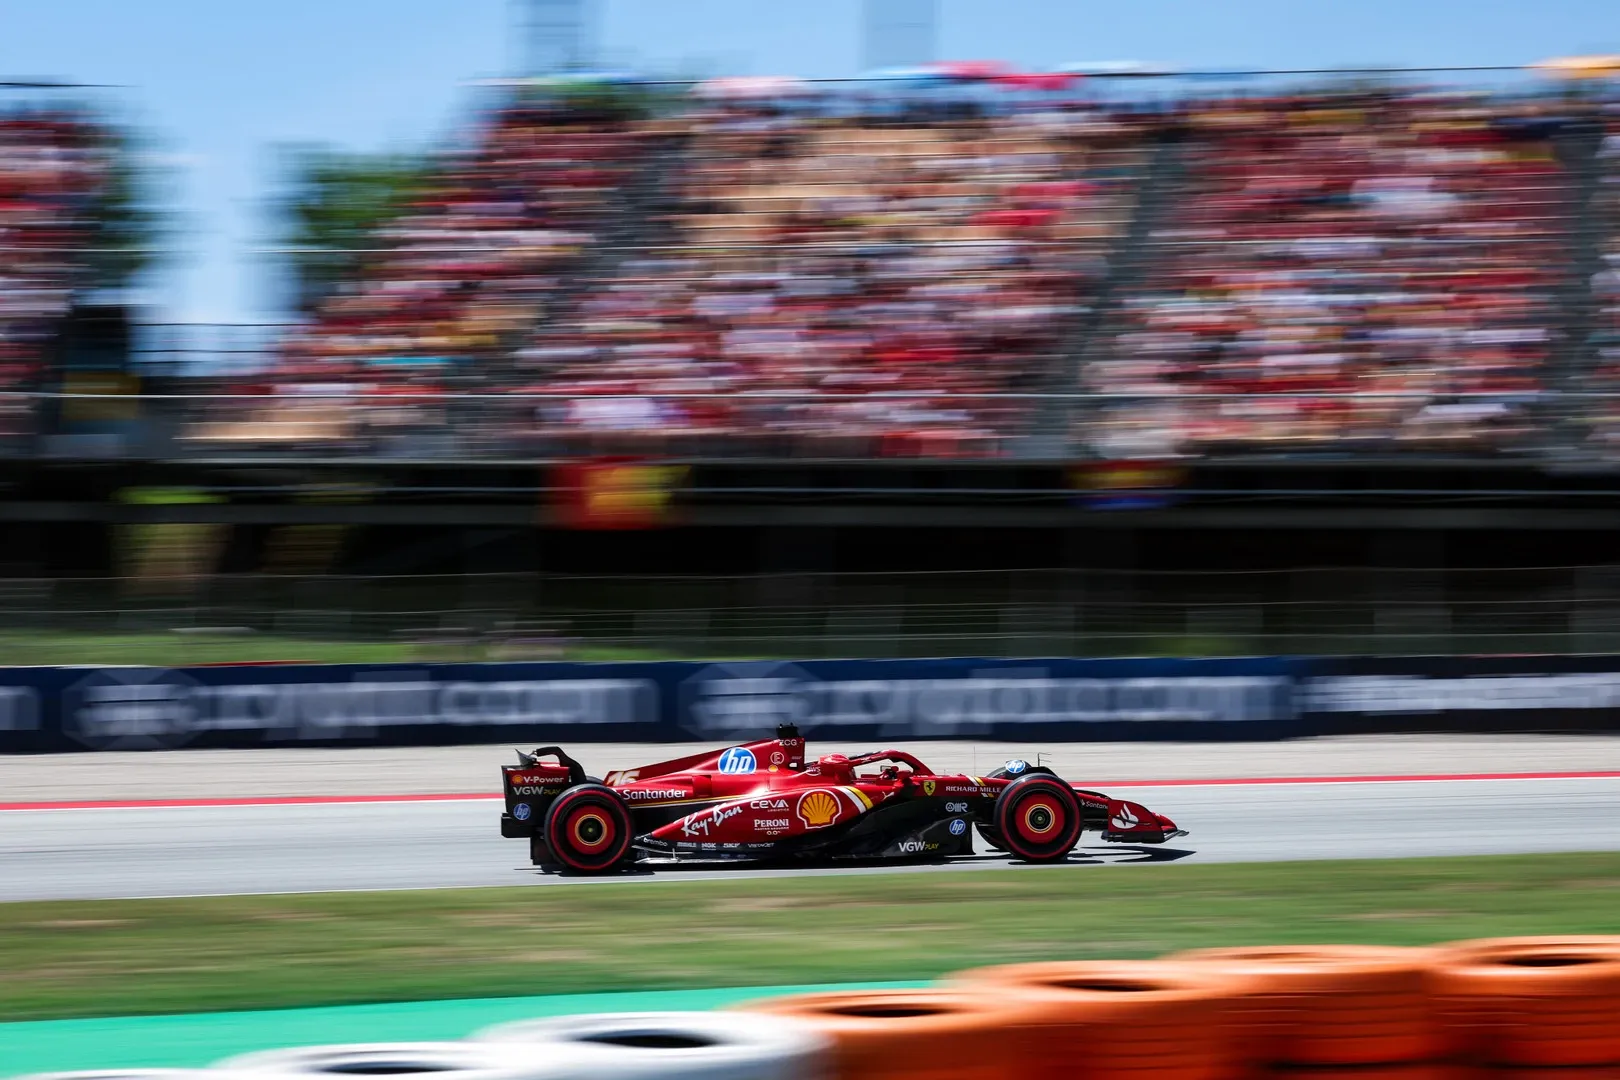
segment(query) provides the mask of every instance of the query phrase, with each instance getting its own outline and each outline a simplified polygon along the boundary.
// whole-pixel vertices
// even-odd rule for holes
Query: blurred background
[[[1590,652],[1620,648],[1620,476],[1620,43],[1592,39],[1602,10],[1576,1],[1525,12],[1326,3],[1308,14],[1257,0],[1216,12],[1091,11],[1052,4],[872,0],[829,4],[559,0],[279,6],[274,13],[224,13],[182,0],[141,9],[70,0],[13,13],[0,63],[0,639],[13,663],[584,658]]]

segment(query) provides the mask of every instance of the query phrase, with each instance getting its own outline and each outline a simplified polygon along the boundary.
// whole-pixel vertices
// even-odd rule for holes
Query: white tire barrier
[[[827,1042],[818,1033],[785,1018],[739,1013],[655,1012],[571,1016],[503,1024],[480,1032],[471,1037],[485,1044],[508,1044],[535,1055],[535,1059],[572,1064],[567,1080],[821,1080],[828,1076]]]
[[[243,1080],[225,1073],[204,1069],[154,1068],[131,1068],[124,1069],[90,1070],[43,1073],[17,1077],[16,1080]]]
[[[298,1047],[250,1053],[218,1062],[214,1068],[236,1074],[230,1080],[333,1080],[350,1077],[389,1077],[401,1080],[417,1077],[434,1080],[563,1080],[573,1075],[549,1064],[543,1056],[518,1053],[515,1047],[491,1043],[465,1042],[422,1042],[414,1043],[383,1043]]]

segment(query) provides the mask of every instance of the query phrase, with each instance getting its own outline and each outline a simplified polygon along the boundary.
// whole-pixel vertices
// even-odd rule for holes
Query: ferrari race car
[[[532,863],[547,869],[598,875],[639,863],[746,861],[782,863],[928,859],[973,854],[972,830],[989,846],[1027,862],[1062,861],[1087,828],[1099,831],[1103,841],[1154,845],[1187,834],[1168,819],[1138,804],[1071,786],[1042,765],[1013,760],[984,776],[938,775],[909,753],[887,749],[853,756],[833,754],[805,762],[805,741],[794,726],[783,725],[775,737],[593,778],[557,746],[519,753],[519,765],[503,767],[502,836],[529,839]]]

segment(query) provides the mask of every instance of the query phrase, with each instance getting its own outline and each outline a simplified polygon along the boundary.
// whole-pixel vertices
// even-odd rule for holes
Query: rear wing
[[[540,747],[532,752],[516,751],[519,761],[519,769],[526,770],[542,767],[541,758],[554,757],[560,765],[567,769],[571,783],[584,783],[587,776],[582,765],[567,755],[559,746]]]
[[[589,780],[582,765],[567,755],[559,747],[541,747],[530,753],[518,751],[519,765],[502,767],[504,811],[501,821],[501,835],[508,837],[534,836],[542,829],[545,812],[558,795],[569,788]],[[555,763],[541,760],[554,757]]]

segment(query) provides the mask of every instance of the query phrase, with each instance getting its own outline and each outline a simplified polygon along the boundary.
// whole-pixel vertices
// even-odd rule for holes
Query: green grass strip
[[[147,665],[172,667],[189,665],[258,662],[339,663],[367,664],[386,663],[460,662],[550,658],[523,654],[508,655],[481,645],[462,646],[404,641],[331,640],[270,634],[206,633],[168,631],[117,633],[89,633],[14,630],[0,633],[0,647],[10,666],[97,665]],[[671,659],[669,655],[654,650],[596,646],[586,643],[569,645],[564,654],[553,658],[574,661],[639,661]],[[175,615],[174,622],[182,628],[190,622],[190,614]]]
[[[0,1020],[271,1008],[389,1001],[822,982],[922,979],[967,966],[1035,959],[1151,956],[1182,948],[1240,943],[1334,942],[1403,944],[1494,935],[1620,932],[1620,852],[1413,860],[1053,868],[942,874],[883,874],[594,883],[520,888],[0,905]]]

